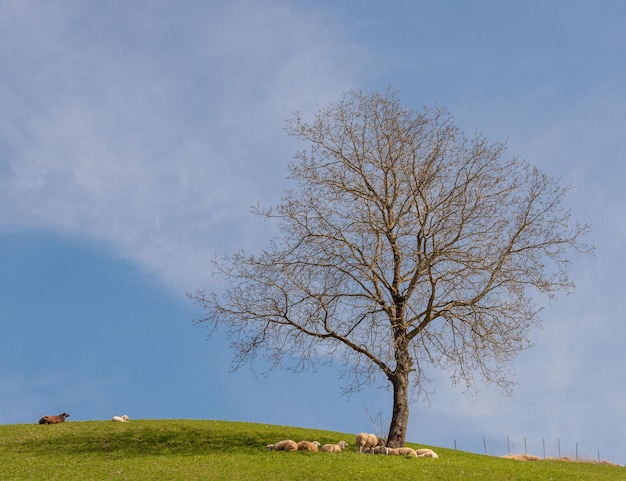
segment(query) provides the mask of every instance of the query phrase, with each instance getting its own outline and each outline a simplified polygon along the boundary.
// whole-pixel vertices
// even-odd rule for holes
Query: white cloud
[[[287,162],[296,150],[281,128],[294,110],[311,111],[350,87],[358,65],[354,51],[330,19],[312,10],[299,11],[282,2],[233,1],[220,6],[198,4],[172,10],[165,4],[137,2],[103,7],[96,13],[86,4],[69,8],[66,3],[15,2],[4,6],[2,29],[12,41],[0,48],[0,56],[9,81],[1,86],[0,147],[5,159],[0,169],[0,202],[3,206],[0,222],[7,228],[18,226],[51,229],[100,241],[160,276],[167,283],[192,287],[205,280],[204,267],[216,250],[239,244],[245,247],[263,225],[249,216],[248,207],[257,202],[275,202],[283,188]]]

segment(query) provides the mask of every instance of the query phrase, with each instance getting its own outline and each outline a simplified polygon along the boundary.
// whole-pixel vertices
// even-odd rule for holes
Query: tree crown
[[[436,107],[417,112],[400,104],[396,94],[350,92],[339,102],[317,112],[310,124],[297,115],[288,123],[288,133],[306,142],[309,148],[298,152],[288,169],[299,188],[286,192],[280,205],[256,213],[279,221],[282,237],[254,256],[240,252],[215,264],[230,284],[223,295],[199,292],[195,297],[210,313],[201,323],[228,326],[233,334],[237,363],[254,360],[260,348],[277,368],[286,357],[297,360],[295,369],[303,369],[315,362],[340,357],[349,380],[346,393],[374,380],[381,372],[391,383],[400,375],[413,374],[415,393],[422,392],[428,366],[448,370],[454,382],[463,381],[473,386],[475,372],[507,389],[511,383],[508,368],[515,354],[529,346],[528,330],[538,322],[539,309],[531,296],[538,291],[551,297],[574,286],[566,271],[570,250],[591,252],[580,240],[589,227],[571,223],[571,214],[563,202],[569,189],[518,158],[504,159],[505,145],[489,143],[481,134],[468,141],[445,110]]]

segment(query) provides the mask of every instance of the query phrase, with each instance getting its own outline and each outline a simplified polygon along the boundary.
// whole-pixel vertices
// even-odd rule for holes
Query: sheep
[[[417,457],[426,457],[438,459],[438,455],[432,450],[427,448],[422,448],[416,450]]]
[[[335,444],[325,444],[321,446],[320,450],[324,452],[336,453],[337,452],[342,452],[348,445],[349,444],[344,441],[340,441],[339,443]]]
[[[305,451],[318,452],[318,447],[319,449],[320,443],[317,441],[311,442],[304,440],[303,440],[297,443],[297,450],[300,451]]]
[[[62,413],[58,415],[46,416],[44,416],[39,420],[39,424],[54,424],[61,423],[65,422],[65,418],[71,416],[67,413]]]
[[[366,452],[370,452],[375,448],[380,446],[384,446],[384,439],[379,439],[376,435],[372,434],[362,433],[356,434],[356,445],[360,452],[364,452],[365,448]]]
[[[122,415],[124,416],[113,416],[112,421],[119,422],[127,422],[129,421],[129,417],[126,415]]]
[[[506,455],[501,457],[508,459],[512,459],[522,461],[536,461],[541,460],[541,458],[537,456],[528,454],[524,453],[526,454],[512,455]]]
[[[415,451],[410,448],[392,448],[384,446],[377,446],[370,451],[375,454],[390,455],[412,455],[408,450]]]
[[[427,448],[423,448],[415,450],[411,448],[407,447],[393,448],[378,446],[372,450],[374,454],[397,455],[415,457],[423,457],[438,458],[438,455],[432,450]]]
[[[416,451],[413,449],[409,447],[400,447],[398,448],[386,448],[386,455],[394,455],[403,456],[418,457]]]
[[[283,440],[273,444],[266,445],[267,450],[284,451],[297,451],[297,445],[295,441],[291,440]]]

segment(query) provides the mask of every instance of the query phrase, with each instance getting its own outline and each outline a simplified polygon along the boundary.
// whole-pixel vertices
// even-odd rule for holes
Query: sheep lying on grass
[[[265,447],[269,450],[282,451],[297,451],[297,445],[295,441],[291,440],[283,440],[274,444],[270,444]]]
[[[426,457],[438,459],[438,455],[432,450],[427,448],[422,448],[416,450],[417,457]]]
[[[409,447],[392,448],[380,446],[373,449],[373,453],[376,454],[392,455],[405,456],[416,457],[414,458],[423,457],[438,458],[438,455],[432,450],[427,448],[423,448],[415,450]]]
[[[360,453],[361,452],[373,452],[372,450],[377,447],[384,446],[384,439],[379,439],[375,434],[360,433],[356,435],[355,443]]]
[[[127,422],[129,421],[129,417],[126,415],[122,415],[124,416],[114,416],[112,419],[112,421],[119,422]]]
[[[416,451],[413,449],[409,447],[401,447],[397,448],[386,448],[387,450],[386,455],[408,456],[413,457],[418,457]]]
[[[336,453],[337,452],[341,452],[349,445],[344,441],[340,441],[339,443],[335,444],[325,444],[321,446],[320,450],[324,452]]]
[[[67,413],[61,413],[60,415],[44,416],[39,420],[39,424],[54,424],[61,423],[65,422],[65,418],[71,416]]]
[[[316,441],[311,442],[309,441],[303,440],[297,443],[297,450],[300,451],[305,451],[318,452],[318,449],[320,445],[320,443]]]
[[[537,456],[528,454],[520,454],[516,455],[512,455],[502,456],[503,458],[524,461],[537,461],[541,460],[541,458]]]

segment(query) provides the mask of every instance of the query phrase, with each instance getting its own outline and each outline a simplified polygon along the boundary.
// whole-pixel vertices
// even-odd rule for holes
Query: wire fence
[[[488,440],[483,436],[481,440],[482,448],[481,454],[501,456],[529,455],[544,459],[552,459],[554,458],[566,460],[599,462],[598,463],[611,462],[601,458],[601,451],[595,451],[590,456],[588,452],[582,453],[578,442],[572,443],[562,443],[560,438],[553,439],[546,442],[546,438],[541,438],[541,445],[535,441],[531,443],[525,436],[523,442],[519,439],[512,440],[508,435],[505,442],[496,442],[492,439]],[[456,439],[454,439],[454,449],[468,451],[479,452],[475,444],[473,449],[458,445]]]

